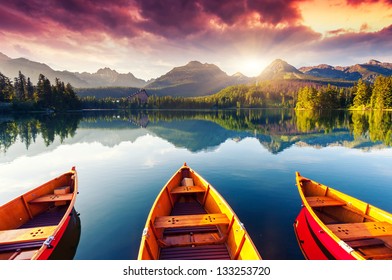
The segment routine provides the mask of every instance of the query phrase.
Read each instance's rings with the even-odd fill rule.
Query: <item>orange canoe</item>
[[[349,260],[380,259],[392,259],[392,214],[378,208],[374,206],[324,185],[302,176],[297,171],[296,176],[296,181],[299,193],[303,204],[303,208],[300,214],[295,221],[294,228],[299,244],[306,258],[313,259],[345,259]],[[308,244],[317,244],[317,248],[313,247]]]
[[[176,259],[181,260],[194,259],[201,260],[210,259],[257,260],[261,259],[260,255],[243,225],[235,213],[221,195],[204,179],[185,163],[170,179],[163,187],[156,199],[148,216],[143,233],[138,256],[138,260],[171,260]]]
[[[48,259],[56,247],[64,233],[70,221],[75,201],[78,191],[77,171],[73,168],[68,172],[63,174],[33,189],[1,206],[0,207],[0,259],[10,260],[17,259]]]

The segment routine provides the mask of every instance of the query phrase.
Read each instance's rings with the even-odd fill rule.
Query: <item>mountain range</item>
[[[176,67],[167,73],[155,79],[148,81],[135,77],[132,73],[120,73],[109,68],[103,68],[94,73],[62,71],[55,70],[45,64],[29,60],[25,58],[11,58],[0,52],[0,72],[11,79],[17,76],[19,71],[36,83],[40,73],[44,75],[53,82],[56,77],[78,89],[112,87],[146,88],[158,95],[185,96],[197,96],[213,94],[226,87],[233,85],[255,83],[268,80],[278,80],[305,81],[324,84],[351,85],[360,78],[372,83],[377,75],[392,76],[392,63],[370,60],[369,62],[350,66],[333,66],[325,64],[297,68],[280,59],[275,60],[256,77],[248,77],[240,73],[229,75],[213,64],[203,63],[196,61],[192,61],[183,66]]]

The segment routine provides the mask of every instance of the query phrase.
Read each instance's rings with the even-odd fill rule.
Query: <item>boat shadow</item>
[[[73,208],[71,212],[71,218],[69,223],[65,231],[63,236],[58,244],[49,258],[51,260],[73,260],[75,256],[78,246],[80,238],[81,232],[81,225],[80,214]]]

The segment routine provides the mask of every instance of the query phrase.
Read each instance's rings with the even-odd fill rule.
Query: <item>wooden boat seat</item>
[[[392,236],[392,224],[385,222],[364,222],[362,223],[349,223],[341,224],[327,225],[330,230],[338,237],[343,240],[350,240],[361,239],[385,236]]]
[[[68,193],[66,194],[51,194],[42,196],[28,202],[31,203],[36,203],[49,202],[53,202],[68,201],[72,200],[73,193]]]
[[[165,235],[172,235],[187,234],[191,232],[194,233],[205,233],[214,232],[218,231],[218,228],[216,226],[212,225],[213,226],[199,226],[191,227],[171,228],[166,228],[164,232]]]
[[[27,228],[20,229],[4,230],[0,231],[0,243],[5,244],[9,244],[13,243],[29,241],[38,240],[44,240],[48,238],[48,237],[52,235],[57,226],[47,226],[43,227]]]
[[[346,203],[342,201],[337,200],[326,196],[312,196],[310,197],[306,197],[307,202],[308,202],[311,207],[319,207],[338,206],[342,206],[346,205]]]
[[[355,240],[347,241],[346,242],[350,247],[355,249],[356,248],[364,247],[379,246],[383,245],[386,243],[382,240],[377,238],[367,238],[363,239],[359,239]]]
[[[391,259],[392,255],[392,250],[384,241],[384,240],[377,238],[365,238],[367,239],[362,239],[347,241],[346,242],[349,246],[357,251],[366,259],[373,259],[371,260],[380,259]]]
[[[171,194],[179,194],[196,193],[201,193],[205,192],[205,189],[203,187],[199,186],[176,186],[178,187],[174,187],[171,191]]]
[[[220,214],[206,214],[192,215],[170,216],[164,216],[156,217],[154,223],[154,228],[175,228],[184,227],[197,226],[214,225],[218,225],[229,224],[229,220],[226,214],[218,213]]]

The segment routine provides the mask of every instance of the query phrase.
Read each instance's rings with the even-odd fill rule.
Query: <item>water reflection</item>
[[[70,260],[74,259],[76,253],[80,238],[81,232],[81,222],[79,214],[75,209],[73,209],[70,217],[70,221],[65,231],[63,236],[51,255],[49,259],[56,260]]]
[[[264,259],[299,259],[303,257],[293,233],[293,223],[300,207],[300,199],[295,184],[295,170],[308,175],[390,212],[392,193],[390,185],[392,149],[378,149],[391,144],[386,140],[390,129],[390,111],[378,115],[374,112],[317,112],[281,110],[235,110],[231,111],[92,111],[81,113],[48,116],[26,115],[22,117],[0,116],[0,178],[0,204],[9,200],[25,190],[29,186],[37,184],[74,165],[79,171],[79,183],[81,191],[75,206],[82,214],[83,226],[74,259],[136,259],[140,241],[148,210],[157,194],[172,173],[185,161],[196,169],[217,188],[234,209],[246,227]]]
[[[72,139],[79,129],[109,129],[118,131],[144,129],[138,136],[150,133],[168,141],[178,147],[182,147],[193,152],[203,150],[212,149],[229,139],[233,139],[237,141],[247,137],[255,138],[272,153],[276,154],[295,144],[322,147],[330,145],[336,145],[360,148],[370,148],[378,145],[391,146],[392,142],[392,112],[374,111],[305,111],[279,110],[238,110],[216,111],[161,111],[93,111],[81,113],[54,115],[24,115],[15,117],[7,116],[0,117],[0,151],[4,153],[16,142],[22,142],[27,150],[37,141],[37,137],[41,138],[47,147],[57,140],[61,143],[67,139]],[[101,142],[101,138],[96,137],[95,141]],[[118,141],[124,140],[119,137]]]

